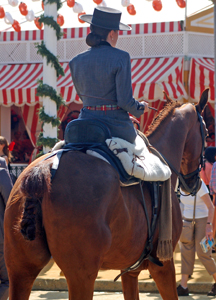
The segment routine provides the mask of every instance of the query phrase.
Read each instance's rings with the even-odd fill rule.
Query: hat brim
[[[97,25],[93,23],[92,24],[92,19],[93,15],[84,14],[84,15],[79,16],[79,18],[83,21],[93,25],[97,26],[99,25]],[[119,25],[119,29],[117,30],[128,31],[133,29],[128,25],[124,24],[120,22]],[[105,27],[99,26],[102,28],[106,29],[115,30],[115,29],[107,27]]]

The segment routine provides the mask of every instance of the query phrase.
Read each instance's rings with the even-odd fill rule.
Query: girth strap
[[[146,216],[148,233],[147,241],[145,245],[145,247],[140,257],[136,263],[121,272],[114,280],[114,281],[118,281],[119,277],[126,273],[130,271],[133,271],[139,268],[143,261],[148,259],[150,261],[158,265],[159,266],[163,266],[163,265],[158,259],[154,258],[150,255],[152,251],[153,247],[153,239],[156,227],[158,214],[158,206],[159,200],[158,202],[159,188],[159,182],[152,182],[153,186],[153,191],[152,212],[152,220],[150,225],[150,223],[148,214],[146,204],[144,197],[141,180],[139,181],[142,197],[142,203],[144,210],[144,212]]]

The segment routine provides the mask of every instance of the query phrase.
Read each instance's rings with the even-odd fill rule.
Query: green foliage
[[[53,148],[55,144],[59,141],[57,138],[43,137],[43,133],[41,132],[39,135],[37,143],[37,145],[41,146],[41,145],[46,147]]]
[[[46,57],[47,59],[47,64],[51,63],[51,65],[55,68],[57,75],[57,77],[62,76],[64,76],[64,71],[58,60],[58,58],[49,51],[46,47],[44,43],[44,41],[42,41],[41,44],[37,44],[36,47],[38,50],[37,49],[37,54],[39,54],[43,57]]]
[[[57,10],[58,10],[62,7],[63,3],[61,3],[61,0],[43,0],[42,0],[44,4],[45,2],[46,1],[46,3],[53,4],[53,3],[57,3]]]
[[[55,18],[51,17],[46,16],[45,18],[44,14],[40,16],[39,23],[43,23],[53,28],[56,32],[57,40],[60,40],[63,35],[63,32],[62,34],[61,29],[59,25],[54,19]]]
[[[37,93],[36,95],[40,97],[49,97],[54,101],[55,101],[57,106],[57,110],[59,109],[61,105],[65,105],[65,104],[61,95],[58,95],[55,89],[52,87],[46,84],[45,83],[44,85],[42,80],[38,80],[39,85],[38,85],[37,89]]]

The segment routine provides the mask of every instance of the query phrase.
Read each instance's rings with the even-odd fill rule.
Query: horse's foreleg
[[[175,269],[173,259],[169,261],[163,262],[163,267],[158,266],[150,262],[149,261],[149,266],[148,268],[152,277],[154,280],[158,288],[159,292],[164,300],[178,300],[177,290],[176,288]]]
[[[137,272],[128,272],[121,276],[122,286],[124,297],[125,300],[131,300],[131,299],[135,300],[139,300],[139,294],[138,281],[138,277],[140,273],[139,271]]]

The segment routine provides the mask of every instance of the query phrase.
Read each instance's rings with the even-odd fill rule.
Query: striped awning
[[[38,79],[43,79],[43,64],[22,64],[18,65],[8,65],[0,67],[0,104],[7,106],[15,105],[18,106],[22,106],[25,104],[30,105],[34,105],[40,101],[39,97],[35,95],[38,83],[37,84]],[[74,102],[81,103],[81,101],[76,93],[71,77],[68,63],[61,63],[65,73],[65,76],[59,76],[57,83],[57,90],[62,96],[66,103],[67,104]]]
[[[134,59],[131,61],[132,73],[132,84],[134,96],[137,99],[144,99],[150,101],[154,101],[159,99],[163,99],[163,90],[165,90],[170,97],[174,99],[179,100],[183,98],[187,98],[187,94],[184,88],[183,81],[183,58],[172,57],[174,58],[160,58]],[[21,64],[19,65],[8,65],[0,67],[0,104],[6,106],[17,105],[15,106],[34,105],[40,101],[39,97],[36,96],[37,80],[43,78],[43,64]],[[57,86],[58,93],[61,93],[67,105],[72,102],[82,103],[76,93],[72,80],[68,63],[61,63],[66,75],[58,77]]]
[[[176,100],[180,100],[183,98],[187,99],[187,94],[184,87],[183,80],[183,58],[175,57],[170,58],[160,58],[138,59],[132,59],[132,78],[133,94],[136,99],[142,99],[150,101],[154,101],[159,99],[163,99],[163,90],[172,98]]]
[[[209,103],[213,104],[215,98],[214,85],[214,59],[208,58],[192,58],[190,62],[189,84],[189,95],[191,99],[195,102],[198,102],[204,89],[208,87],[210,88],[209,99]]]

